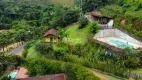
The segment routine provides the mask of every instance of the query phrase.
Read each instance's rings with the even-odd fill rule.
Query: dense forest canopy
[[[128,27],[123,27],[123,25],[116,25],[116,27],[119,26],[124,29],[131,33],[135,34],[136,36],[141,38],[142,36],[140,35],[142,32],[141,33],[142,27],[142,14],[141,16],[142,10],[142,0],[67,0],[69,1],[63,0],[20,0],[1,0],[0,3],[0,29],[10,29],[15,28],[16,24],[19,23],[24,20],[26,23],[26,24],[36,28],[37,27],[45,26],[56,27],[64,27],[74,22],[77,22],[79,17],[79,13],[81,12],[85,13],[84,14],[94,10],[94,9],[101,10],[102,15],[114,18],[115,22],[115,24],[121,24],[119,23],[122,19],[126,19],[126,26]],[[133,30],[133,32],[131,28],[135,28]],[[140,32],[136,32],[137,29]],[[115,14],[118,13],[120,14]]]
[[[56,5],[50,3],[49,5],[47,0],[10,0],[1,0],[0,3],[0,29],[5,29],[0,36],[0,47],[4,47],[9,44],[12,43],[19,41],[26,41],[35,38],[41,38],[46,31],[50,28],[64,27],[78,20],[78,10],[70,8],[71,7],[66,7],[62,5],[57,3]]]
[[[0,17],[1,21],[0,19],[0,25],[3,25],[5,29],[10,28],[12,28],[12,22],[15,20],[19,21],[20,20],[25,20],[32,26],[51,25],[50,26],[54,27],[57,26],[65,26],[75,21],[77,21],[77,11],[73,10],[74,9],[69,9],[69,8],[58,5],[55,6],[55,5],[50,4],[49,5],[47,0],[41,0],[43,1],[38,0],[34,1],[30,0],[19,0],[17,1],[11,0],[9,1],[1,1],[0,4],[1,8],[0,9],[0,15],[1,13]],[[42,2],[46,4],[47,5],[42,4]],[[69,17],[73,19],[72,20],[70,19],[69,18]],[[33,3],[34,2],[36,3]],[[33,4],[30,4],[31,3]]]

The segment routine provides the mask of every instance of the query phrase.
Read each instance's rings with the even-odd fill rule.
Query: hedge
[[[28,62],[25,64],[25,66],[28,70],[28,74],[31,76],[38,76],[43,75],[54,74],[63,73],[67,74],[70,79],[71,77],[71,80],[101,80],[97,77],[91,72],[86,68],[80,65],[74,64],[67,62],[58,61],[54,60],[41,59],[37,59],[31,60],[32,59],[26,61]]]

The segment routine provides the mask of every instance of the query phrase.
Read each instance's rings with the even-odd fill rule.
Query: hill
[[[75,5],[74,0],[0,0],[0,1],[7,2],[16,2],[18,4],[26,4],[24,3],[29,4],[38,4],[36,3],[41,4],[45,4],[43,5],[52,4],[57,4],[67,7],[74,7]]]

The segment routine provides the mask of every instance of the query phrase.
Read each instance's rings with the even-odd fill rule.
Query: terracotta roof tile
[[[28,78],[29,76],[27,74],[28,70],[23,67],[21,67],[18,72],[16,76],[16,79],[23,78]]]
[[[19,80],[66,80],[65,75],[66,74],[63,73],[59,74],[49,75],[43,76],[39,76],[27,78],[22,78]]]
[[[51,35],[56,35],[57,34],[57,30],[56,30],[52,28],[51,29],[47,31],[44,35],[44,37]]]

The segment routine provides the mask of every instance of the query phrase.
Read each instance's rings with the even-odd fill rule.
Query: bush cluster
[[[100,27],[100,25],[99,27],[97,22],[92,22],[94,23],[91,23],[90,27],[91,25],[90,30],[92,33],[97,33],[99,31]]]
[[[83,16],[79,18],[79,29],[83,28],[84,27],[88,24],[88,19],[85,17]]]
[[[141,39],[142,37],[142,31],[140,29],[139,31],[134,28],[133,28],[131,24],[127,25],[118,25],[121,26],[117,28],[122,28],[126,31],[135,35],[136,37]]]
[[[24,50],[22,53],[22,57],[25,58],[27,57],[28,51],[29,50]]]
[[[7,69],[12,70],[15,68],[16,68],[21,64],[22,60],[23,59],[16,55],[8,55],[0,54],[0,77],[2,73],[3,74]],[[4,78],[5,78],[5,77],[4,76]]]
[[[0,80],[10,80],[10,77],[3,75],[5,76],[0,77]]]
[[[24,49],[28,49],[34,45],[36,41],[37,40],[33,40],[29,42],[28,42],[24,45]]]
[[[94,75],[92,74],[94,73],[88,72],[90,71],[86,68],[80,65],[69,63],[67,63],[59,61],[52,60],[42,59],[37,59],[33,60],[28,60],[28,61],[25,66],[28,70],[29,72],[27,73],[31,76],[38,76],[43,75],[54,74],[63,73],[67,74],[70,79],[71,77],[71,80],[100,80],[99,78]]]
[[[35,49],[36,51],[41,53],[44,54],[49,54],[53,52],[53,44],[52,43],[48,43],[44,41],[40,41],[35,44]]]
[[[87,67],[96,69],[100,70],[104,72],[107,72],[113,74],[117,76],[125,77],[129,77],[128,76],[127,68],[116,66],[114,66],[118,64],[115,64],[111,63],[113,62],[106,61],[108,62],[102,61],[98,61],[98,62],[94,60],[93,61],[89,61],[89,60],[82,57],[79,57],[75,55],[66,55],[65,59],[67,62],[71,62],[82,65]]]

